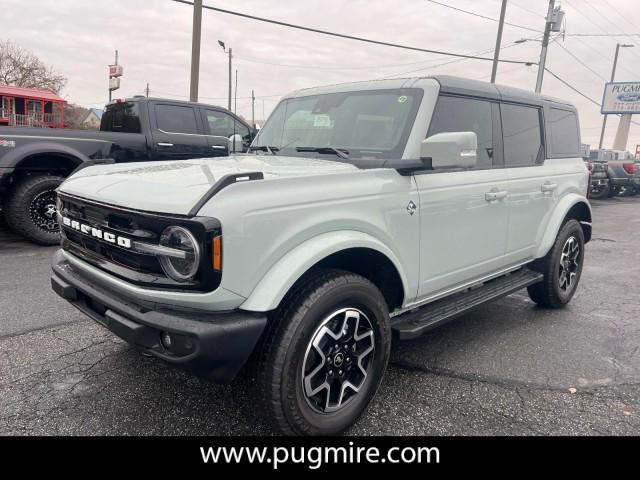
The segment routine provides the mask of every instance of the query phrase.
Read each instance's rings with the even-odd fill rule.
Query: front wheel
[[[528,287],[529,296],[535,303],[548,308],[561,308],[570,301],[575,292],[581,276],[584,258],[584,234],[580,224],[576,219],[571,219],[564,224],[557,235],[555,243],[545,257],[535,262],[532,268],[541,272],[544,276],[542,281]]]
[[[57,197],[56,190],[65,179],[57,176],[31,176],[18,183],[9,194],[8,200],[4,206],[4,213],[7,224],[14,232],[37,244],[44,245],[54,245],[59,243],[59,227],[57,222],[56,201]]]
[[[370,282],[361,276],[338,270],[317,271],[299,285],[272,317],[261,346],[257,351],[256,387],[273,419],[283,433],[309,435],[333,435],[343,431],[356,421],[369,403],[380,385],[389,357],[391,339],[387,306],[381,292]]]

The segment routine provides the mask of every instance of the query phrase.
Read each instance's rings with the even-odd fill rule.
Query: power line
[[[385,77],[382,77],[382,79],[391,78],[418,72],[425,70],[430,70],[438,68],[447,65],[458,62],[468,60],[467,58],[456,58],[458,59],[449,60],[445,62],[421,68],[389,75]],[[475,52],[473,54],[482,54],[492,52],[494,48],[492,46],[491,48]],[[512,47],[521,43],[513,42],[502,47],[502,50]],[[527,62],[521,65],[529,66],[537,64],[534,62]],[[538,37],[534,39],[538,39]]]
[[[546,71],[563,84],[596,106],[601,107],[600,103],[582,92],[565,80],[547,68],[545,68],[545,72]],[[639,122],[632,121],[632,123],[636,125],[640,125]],[[620,116],[619,114],[616,116]]]
[[[539,13],[531,10],[521,5],[520,5],[512,0],[510,1],[510,5],[512,5],[525,11],[529,13],[539,17],[545,19],[545,15]]]
[[[607,79],[595,70],[590,67],[574,54],[560,43],[558,42],[557,41],[557,45],[575,60],[581,65],[585,68],[587,69],[599,78],[605,82],[607,81]]]
[[[608,62],[612,62],[612,58],[608,55],[606,55],[599,50],[586,43],[584,39],[579,37],[571,37],[575,40],[581,43],[585,46],[590,50],[595,53]],[[630,70],[623,65],[619,63],[616,69],[621,69],[634,76],[635,78],[636,73]]]
[[[319,65],[297,64],[288,64],[265,61],[235,56],[234,54],[234,59],[254,63],[281,67],[298,68],[307,68],[319,70],[365,70],[385,68],[390,68],[431,63],[438,61],[438,59],[424,60],[420,61],[396,64],[359,66],[335,65]]]
[[[209,10],[267,23],[273,24],[305,31],[352,40],[389,47],[435,54],[440,55],[488,61],[493,61],[492,57],[483,57],[443,51],[428,49],[388,42],[353,36],[299,25],[256,16],[215,7],[203,5],[203,8]],[[515,60],[500,59],[499,61],[504,63],[521,64],[531,63],[530,62]],[[170,0],[174,2],[193,6],[193,2],[186,0]]]
[[[595,11],[597,15],[601,18],[605,20],[615,28],[617,28],[618,25],[613,21],[598,8],[590,2],[586,0],[584,0],[585,4],[589,6],[593,11]],[[640,56],[639,56],[632,51],[631,54],[636,57],[640,59]],[[626,37],[633,41],[633,37],[627,34]]]
[[[425,1],[447,8],[463,13],[467,14],[487,20],[495,22],[499,22],[499,20],[495,18],[486,16],[478,13],[466,10],[447,4],[434,0],[425,0]],[[536,29],[504,21],[504,24],[507,25],[538,33],[542,33],[541,31]]]
[[[621,12],[613,5],[607,0],[604,0],[606,4],[624,20],[627,24],[631,25],[632,28],[636,30],[640,30],[640,27],[639,27],[633,23]]]

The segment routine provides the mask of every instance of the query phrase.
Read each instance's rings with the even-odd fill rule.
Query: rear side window
[[[178,133],[197,134],[198,132],[195,109],[191,107],[185,106],[160,104],[155,107],[157,125],[159,129],[169,133]]]
[[[439,133],[471,131],[476,133],[478,141],[477,167],[491,167],[493,163],[493,130],[491,102],[482,100],[458,97],[440,96],[437,102],[430,126],[428,136]]]
[[[102,116],[100,130],[105,131],[132,133],[141,133],[141,129],[139,111],[137,102],[124,102],[108,105]]]
[[[540,121],[540,112],[538,108],[518,105],[501,104],[501,112],[505,165],[508,167],[519,166],[527,166],[534,165],[541,153],[542,147]]]
[[[580,143],[579,141],[577,117],[573,111],[569,111],[556,108],[550,108],[547,123],[550,139],[550,154],[553,156],[579,156]]]

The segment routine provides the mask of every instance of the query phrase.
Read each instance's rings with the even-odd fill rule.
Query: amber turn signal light
[[[222,238],[221,236],[217,236],[213,238],[212,252],[213,250],[213,269],[218,272],[221,271],[222,263],[222,254],[221,250],[222,250],[221,244]]]

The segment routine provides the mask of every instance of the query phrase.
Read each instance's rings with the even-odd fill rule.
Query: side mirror
[[[242,136],[238,134],[234,134],[229,137],[229,148],[228,146],[229,153],[235,153],[241,151],[243,148],[243,140]]]
[[[434,169],[469,168],[475,166],[477,161],[477,136],[475,132],[446,132],[433,135],[422,141],[421,144],[420,155],[422,159],[431,158],[431,167]]]

